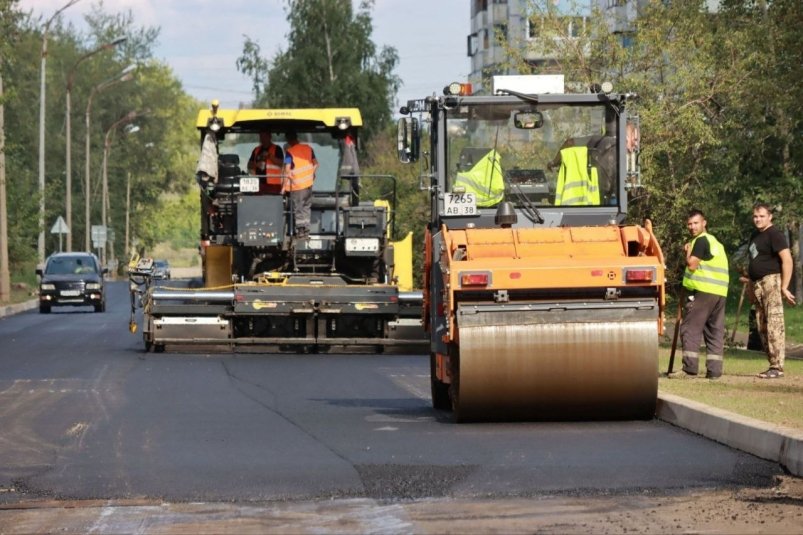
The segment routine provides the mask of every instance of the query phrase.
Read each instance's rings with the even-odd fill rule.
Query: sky
[[[283,0],[103,0],[103,8],[106,13],[132,12],[136,27],[160,27],[160,35],[153,49],[155,57],[169,65],[188,93],[203,101],[220,100],[221,107],[237,107],[240,102],[249,102],[253,98],[251,81],[236,69],[235,62],[242,52],[245,34],[260,44],[262,56],[271,61],[280,48],[286,49],[285,41],[289,29]],[[397,97],[399,104],[437,92],[450,82],[467,80],[471,63],[466,54],[466,37],[470,32],[470,2],[463,0],[375,0],[372,16],[374,28],[373,41],[377,47],[390,46],[396,48],[400,58],[395,72],[403,82]],[[69,0],[20,0],[19,5],[23,11],[30,11],[46,20]],[[80,0],[62,13],[63,21],[72,23],[81,31],[87,29],[82,15],[98,4],[98,0]]]

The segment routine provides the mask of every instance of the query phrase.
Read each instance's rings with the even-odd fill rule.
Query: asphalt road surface
[[[93,313],[90,308],[56,308],[47,316],[33,311],[0,320],[0,504],[11,505],[31,500],[155,500],[162,503],[219,502],[249,503],[270,501],[284,503],[326,499],[377,499],[387,503],[413,499],[512,500],[540,497],[599,497],[614,494],[639,495],[769,486],[783,473],[780,467],[655,420],[628,422],[509,423],[453,424],[448,413],[432,410],[429,398],[428,358],[424,355],[295,355],[184,353],[144,353],[141,336],[128,333],[128,299],[126,282],[110,283],[106,313]]]

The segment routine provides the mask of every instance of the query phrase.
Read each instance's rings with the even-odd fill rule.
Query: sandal
[[[758,377],[764,379],[774,379],[783,377],[784,375],[783,371],[775,368],[771,368],[763,372],[758,374]]]

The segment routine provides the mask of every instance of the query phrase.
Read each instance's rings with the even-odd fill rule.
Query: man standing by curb
[[[782,231],[773,226],[770,205],[763,203],[756,203],[753,208],[753,220],[756,230],[751,236],[748,249],[749,253],[749,263],[748,267],[749,285],[748,291],[752,301],[755,305],[758,330],[769,361],[769,369],[757,375],[761,378],[771,379],[784,377],[783,369],[785,356],[785,332],[783,302],[784,298],[789,304],[795,305],[795,297],[788,288],[790,283],[793,269],[793,263],[787,239]]]
[[[707,223],[703,212],[693,208],[688,214],[687,227],[692,237],[691,241],[684,245],[686,264],[683,280],[683,286],[687,294],[680,334],[683,348],[683,370],[674,376],[697,375],[699,366],[699,357],[698,352],[703,338],[706,346],[706,378],[717,379],[723,374],[723,363],[725,327],[725,303],[729,284],[728,261],[724,247],[714,236],[706,232]]]

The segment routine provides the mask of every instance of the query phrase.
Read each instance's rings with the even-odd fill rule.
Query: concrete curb
[[[803,431],[769,423],[740,415],[677,396],[659,392],[656,417],[662,420],[728,446],[780,464],[792,474],[798,476],[803,476]]]
[[[36,309],[38,306],[38,299],[34,299],[25,302],[8,305],[0,306],[0,318],[7,316],[12,315],[26,311]]]

